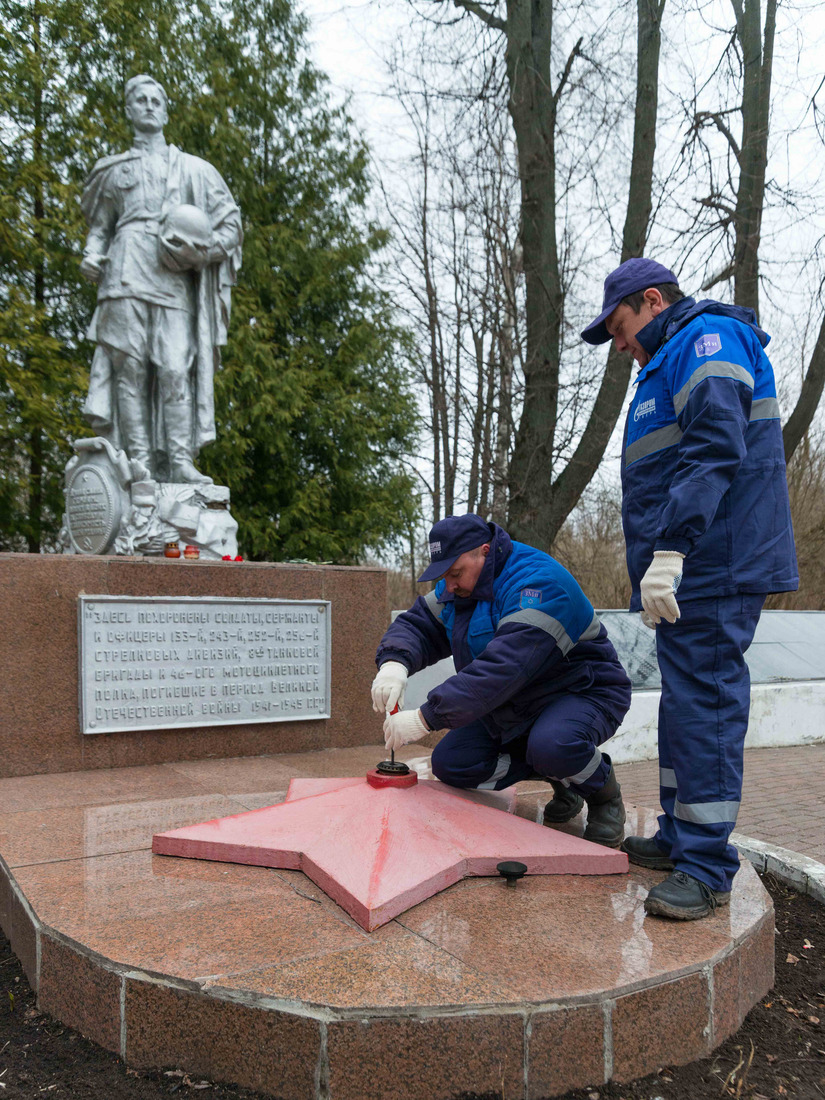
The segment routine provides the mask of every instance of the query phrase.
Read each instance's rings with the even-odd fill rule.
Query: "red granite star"
[[[466,876],[495,876],[499,861],[516,859],[526,864],[528,874],[608,874],[628,871],[627,855],[458,796],[438,781],[419,781],[413,772],[405,786],[381,782],[376,786],[373,772],[365,778],[293,779],[285,803],[154,835],[152,850],[157,854],[301,870],[369,932]]]

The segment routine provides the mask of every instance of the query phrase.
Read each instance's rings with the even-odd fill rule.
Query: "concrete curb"
[[[821,904],[825,904],[825,864],[785,848],[734,832],[730,838],[731,844],[760,871],[770,873],[784,883],[805,894],[809,895]]]

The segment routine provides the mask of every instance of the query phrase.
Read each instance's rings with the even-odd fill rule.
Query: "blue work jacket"
[[[697,303],[689,297],[670,306],[637,334],[637,339],[653,357],[638,374],[625,428],[622,460],[623,522],[632,592],[630,610],[640,610],[639,584],[657,549],[686,554],[678,599],[796,590],[799,583],[790,514],[782,434],[772,365],[763,349],[770,338],[756,325],[754,311],[708,300]]]
[[[500,527],[491,523],[491,549],[471,598],[448,595],[443,579],[427,597],[419,597],[413,607],[396,618],[378,645],[377,662],[400,661],[411,674],[452,654],[457,673],[432,690],[420,711],[432,729],[457,728],[481,719],[491,734],[505,742],[525,733],[554,696],[560,693],[586,694],[620,723],[630,704],[630,682],[604,629],[574,577],[551,556],[514,540]]]

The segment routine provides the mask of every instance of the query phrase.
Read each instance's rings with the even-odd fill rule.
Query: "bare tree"
[[[768,176],[771,98],[776,30],[777,0],[766,0],[764,22],[760,0],[731,0],[735,22],[714,75],[724,74],[736,90],[734,103],[710,109],[698,103],[707,90],[703,88],[690,103],[691,120],[682,154],[693,172],[698,149],[709,181],[708,191],[697,200],[699,209],[693,220],[691,249],[708,238],[726,242],[729,252],[721,267],[716,259],[701,289],[707,291],[721,283],[732,281],[734,303],[753,308],[759,316],[760,290],[760,247],[762,240],[762,224],[770,181]],[[825,315],[794,408],[783,429],[785,458],[789,460],[809,429],[825,388]],[[722,135],[727,155],[717,162],[706,132]]]
[[[596,607],[602,609],[627,607],[630,597],[630,585],[625,562],[625,548],[621,516],[621,493],[602,485],[596,489],[590,488],[574,513],[565,524],[554,542],[552,550],[555,557],[574,575]]]
[[[494,68],[452,76],[449,95],[434,89],[428,43],[424,40],[411,50],[398,50],[391,63],[394,93],[406,113],[413,136],[413,147],[392,174],[395,184],[384,192],[387,210],[393,225],[400,307],[416,337],[420,377],[427,400],[431,451],[425,458],[430,476],[427,482],[434,518],[454,511],[463,499],[469,509],[505,521],[506,485],[513,440],[514,408],[519,401],[523,342],[523,280],[520,269],[518,183],[512,167],[512,136],[503,106],[502,83]]]
[[[608,366],[593,407],[571,459],[559,472],[558,431],[561,423],[563,326],[566,289],[558,239],[557,139],[560,106],[578,64],[592,64],[585,55],[583,37],[576,40],[553,81],[554,0],[509,0],[487,6],[474,0],[453,0],[455,6],[469,13],[502,39],[508,89],[508,108],[515,135],[521,204],[520,236],[525,287],[525,326],[524,397],[509,474],[509,526],[519,538],[548,547],[598,467],[621,408],[629,375],[629,363],[614,356]],[[623,257],[640,254],[645,242],[651,207],[652,166],[655,137],[661,21],[665,0],[639,0],[637,8],[639,58],[637,67],[636,112],[630,199],[622,246]]]
[[[658,111],[658,77],[661,42],[661,23],[666,0],[637,0],[637,57],[634,132],[627,207],[622,238],[621,261],[643,255],[652,213],[652,187]],[[617,352],[611,342],[606,367],[587,426],[571,458],[554,483],[547,509],[547,525],[552,540],[572,511],[600,464],[617,421],[627,389],[632,367],[631,356]]]
[[[709,274],[702,289],[709,290],[720,282],[733,281],[735,303],[753,308],[759,314],[759,252],[765,197],[777,0],[767,0],[763,26],[760,0],[730,0],[735,21],[715,74],[727,71],[729,79],[738,89],[736,106],[700,107],[698,101],[705,89],[690,104],[691,119],[684,153],[691,156],[697,145],[701,146],[710,184],[708,192],[697,200],[699,208],[694,224],[706,231],[721,230],[730,248],[729,259]],[[722,136],[727,148],[727,156],[716,166],[704,136],[708,130]]]

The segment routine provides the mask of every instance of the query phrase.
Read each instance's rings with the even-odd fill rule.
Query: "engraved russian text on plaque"
[[[330,604],[322,601],[179,597],[180,598],[85,596],[79,598],[80,666],[80,722],[82,733],[94,734],[121,731],[319,719],[330,716]]]

